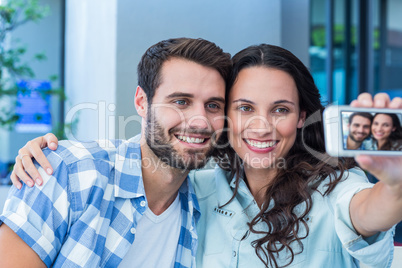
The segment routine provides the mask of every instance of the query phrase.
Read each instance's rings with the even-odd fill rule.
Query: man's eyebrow
[[[180,97],[193,98],[194,96],[193,94],[181,92],[175,92],[167,96],[167,98],[173,98]]]
[[[208,100],[210,101],[214,101],[218,102],[225,103],[225,99],[222,97],[213,97]]]
[[[187,93],[181,92],[175,92],[171,94],[165,97],[168,98],[175,98],[179,97],[190,98],[194,98],[194,94]],[[215,101],[223,103],[225,103],[225,99],[222,97],[213,97],[207,100],[210,101]]]

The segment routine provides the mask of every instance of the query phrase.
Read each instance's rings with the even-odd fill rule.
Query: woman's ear
[[[297,128],[302,128],[304,125],[306,118],[306,113],[305,111],[301,111],[299,116],[299,120],[297,126]]]
[[[137,86],[134,103],[138,114],[142,117],[145,118],[147,113],[148,105],[147,96],[143,89],[139,86]]]

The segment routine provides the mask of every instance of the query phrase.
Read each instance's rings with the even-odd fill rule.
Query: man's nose
[[[186,115],[186,119],[188,127],[198,129],[209,129],[210,125],[210,123],[207,117],[206,109],[203,105],[199,105],[194,107],[194,109]]]

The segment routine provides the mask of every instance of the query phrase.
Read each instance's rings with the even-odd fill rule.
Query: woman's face
[[[371,129],[373,137],[378,141],[386,140],[395,129],[393,126],[392,118],[388,115],[384,114],[379,114],[374,117]]]
[[[236,81],[229,94],[228,111],[229,139],[231,145],[243,161],[245,165],[255,168],[277,168],[285,165],[283,157],[288,153],[295,141],[297,129],[302,127],[305,120],[305,112],[300,113],[298,92],[294,80],[290,75],[283,71],[271,68],[258,66],[243,69],[239,73]]]

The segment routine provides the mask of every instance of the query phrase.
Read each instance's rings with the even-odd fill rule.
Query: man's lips
[[[191,144],[205,144],[210,138],[211,137],[203,135],[195,134],[175,134],[175,137],[179,140],[186,143]]]

